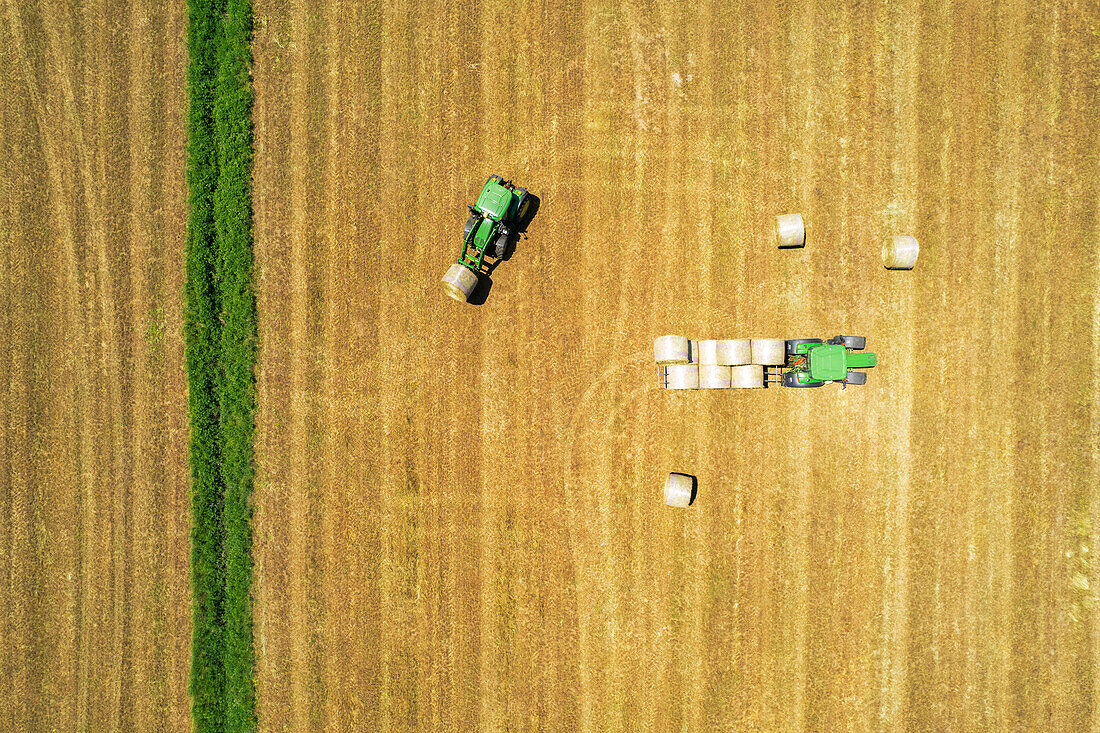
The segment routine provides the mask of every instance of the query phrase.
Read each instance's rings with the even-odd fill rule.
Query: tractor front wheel
[[[497,237],[492,246],[491,255],[498,260],[502,260],[506,254],[508,239],[508,234],[502,233]]]

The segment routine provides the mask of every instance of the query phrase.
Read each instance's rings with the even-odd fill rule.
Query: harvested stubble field
[[[790,4],[733,11],[726,2],[461,4],[398,1],[371,8],[349,3],[257,3],[256,216],[262,351],[259,384],[256,628],[260,719],[273,728],[596,729],[1089,727],[1098,723],[1096,579],[1100,337],[1098,262],[1095,7],[1004,2],[988,13],[968,4]],[[654,335],[680,332],[702,337],[827,335],[864,333],[881,358],[867,388],[674,394],[656,392],[650,347]],[[436,282],[455,253],[463,209],[491,171],[513,178],[542,197],[541,209],[481,307],[445,301]],[[916,233],[924,249],[914,272],[883,271],[877,248],[890,233]],[[688,512],[663,508],[658,490],[669,469],[698,474],[701,498]],[[809,222],[806,250],[778,252],[769,240],[773,215],[800,210]]]
[[[376,3],[258,1],[256,8],[256,248],[261,339],[256,492],[256,630],[259,720],[270,729],[595,730],[1090,728],[1100,725],[1100,613],[1096,607],[1100,456],[1100,264],[1097,7],[1088,3],[785,3],[776,5],[717,2]],[[880,360],[865,388],[668,394],[655,389],[652,337],[677,332],[700,338],[829,336],[863,333]],[[494,171],[538,193],[542,207],[480,307],[445,300],[437,282],[456,254],[464,207]],[[922,253],[913,272],[884,271],[878,249],[887,234],[917,235]],[[670,469],[698,475],[700,497],[686,512],[663,507],[659,490]],[[775,214],[792,211],[807,217],[808,247],[778,252],[771,237]]]
[[[255,635],[260,726],[265,729],[578,729],[1095,728],[1100,722],[1100,536],[1100,263],[1097,6],[1089,2],[884,4],[568,3],[326,2],[256,3],[256,258],[261,340],[257,437]],[[0,308],[0,690],[0,729],[188,728],[187,436],[181,317],[183,222],[184,10],[141,3],[3,2]],[[655,390],[652,337],[823,336],[864,333],[880,360],[865,388],[672,394]],[[458,306],[438,292],[469,202],[492,171],[540,195],[542,207],[481,306]],[[913,232],[923,247],[913,272],[884,272],[877,258],[882,237]],[[688,511],[663,507],[659,487],[670,469],[698,474],[701,496]],[[773,215],[800,210],[810,233],[805,250],[777,251],[770,240]]]
[[[148,1],[71,3],[3,0],[0,17],[0,405],[0,731],[189,730],[190,605],[186,387],[184,375],[181,308],[184,220],[185,13],[182,6]]]

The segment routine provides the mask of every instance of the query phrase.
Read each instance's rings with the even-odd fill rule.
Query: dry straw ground
[[[1095,128],[1100,10],[1091,2],[907,3],[574,3],[313,2],[256,4],[256,246],[261,335],[256,503],[256,642],[260,725],[267,729],[657,729],[1095,728],[1100,722],[1100,610],[1097,606],[1100,487],[1100,141]],[[183,229],[182,11],[141,4],[3,3],[3,199],[0,545],[1,728],[187,727],[186,435],[178,300]],[[655,334],[825,336],[843,331],[866,335],[881,359],[865,388],[681,394],[656,392],[649,350]],[[436,283],[455,251],[463,209],[491,171],[515,178],[542,197],[542,208],[480,307],[445,301]],[[923,253],[912,273],[882,271],[877,244],[890,233],[916,233]],[[686,512],[661,506],[660,483],[670,469],[699,475],[700,500]],[[810,233],[805,251],[777,251],[770,241],[772,216],[800,210]]]
[[[1019,727],[1068,730],[1100,725],[1096,584],[1100,336],[1097,95],[1098,6],[1079,2],[922,3],[532,2],[261,2],[256,5],[257,247],[261,328],[256,618],[260,719],[273,728],[655,730]],[[828,337],[839,332],[865,334],[881,360],[865,388],[681,394],[657,393],[651,357],[654,335]],[[467,202],[494,171],[541,195],[542,207],[512,259],[499,267],[485,305],[461,307],[442,296],[437,282],[454,256]],[[913,272],[885,272],[878,258],[883,237],[913,232],[923,247]],[[659,491],[670,469],[698,474],[701,498],[688,512],[664,508]],[[810,238],[805,250],[777,251],[770,239],[775,213],[803,213]]]
[[[186,393],[181,332],[182,257],[185,198],[183,171],[185,16],[182,6],[148,1],[71,3],[5,0],[0,7],[0,351],[0,679],[0,729],[7,731],[190,729],[187,689],[190,631]]]

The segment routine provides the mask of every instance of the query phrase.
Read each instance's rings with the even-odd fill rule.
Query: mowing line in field
[[[302,2],[295,4],[291,19],[294,35],[290,47],[290,169],[291,257],[289,289],[290,323],[290,385],[289,400],[290,468],[291,486],[288,505],[288,518],[291,528],[288,564],[290,605],[288,609],[290,617],[290,709],[295,729],[304,730],[309,727],[312,710],[310,695],[312,688],[309,674],[310,638],[307,576],[309,571],[309,555],[312,536],[307,529],[310,509],[309,414],[306,366],[309,361],[309,283],[308,279],[309,237],[307,231],[308,175],[311,169],[309,157],[315,152],[310,144],[308,86],[310,82],[311,51],[316,45],[309,14],[317,6]]]
[[[914,530],[914,543],[936,559],[936,580],[913,582],[937,588],[933,642],[926,645],[934,664],[931,676],[914,663],[911,675],[928,680],[924,687],[950,690],[927,701],[914,701],[911,721],[919,726],[938,725],[951,727],[990,726],[981,718],[980,705],[988,690],[991,632],[987,623],[992,606],[989,590],[994,578],[995,517],[989,516],[988,453],[982,449],[993,444],[978,416],[997,407],[984,402],[991,392],[969,389],[962,382],[966,375],[951,367],[954,356],[951,344],[966,343],[976,352],[992,352],[998,347],[987,340],[999,313],[992,298],[975,298],[975,293],[991,291],[993,283],[975,273],[974,289],[946,288],[919,308],[941,328],[930,331],[927,345],[918,346],[918,353],[936,353],[936,371],[943,376],[930,393],[918,397],[923,402],[938,401],[940,431],[925,430],[927,445],[943,444],[943,474],[934,485],[938,488],[935,531]],[[924,208],[925,223],[919,233],[936,268],[934,280],[947,283],[970,262],[992,263],[997,241],[988,228],[989,219],[974,213],[994,211],[996,195],[988,172],[994,168],[997,153],[995,136],[984,133],[997,127],[997,109],[991,93],[998,81],[989,72],[998,51],[995,27],[987,23],[966,30],[951,22],[960,8],[948,5],[925,17],[922,67],[929,70],[924,97],[943,95],[944,104],[928,108],[921,126],[932,134],[924,136],[923,158],[933,180],[922,186],[933,206]],[[911,600],[913,609],[925,606],[918,597]],[[953,241],[967,242],[963,247],[948,246]],[[957,394],[955,400],[943,400],[945,394]],[[940,433],[958,438],[944,441]],[[982,275],[993,277],[992,266]]]
[[[908,712],[909,577],[910,535],[910,483],[913,461],[911,435],[911,415],[913,403],[913,387],[912,383],[901,385],[895,404],[898,473],[896,490],[888,507],[887,528],[883,544],[886,549],[885,582],[883,604],[883,643],[885,647],[881,667],[881,698],[877,718],[880,723],[899,730]],[[892,165],[891,185],[895,199],[905,212],[913,212],[917,202],[916,182],[917,172],[915,127],[916,59],[920,13],[911,2],[889,19],[893,26],[886,38],[892,40],[895,56],[890,61],[887,74],[893,86],[894,112],[894,134],[886,137],[896,145],[887,155],[900,161]],[[912,283],[907,281],[891,289],[898,317],[907,324],[896,339],[898,358],[896,374],[912,375],[914,335]],[[916,217],[911,213],[898,218],[911,229],[916,223]]]
[[[153,394],[151,340],[147,335],[152,322],[150,293],[152,289],[148,269],[153,261],[151,215],[148,197],[152,189],[150,166],[151,127],[149,118],[152,104],[149,86],[151,48],[146,44],[139,43],[130,48],[127,115],[130,122],[128,210],[131,214],[129,259],[131,290],[128,318],[133,325],[131,330],[133,373],[133,422],[130,450],[133,457],[130,480],[135,488],[152,485],[153,426],[148,411],[155,402]],[[161,673],[149,663],[156,663],[153,652],[149,600],[157,580],[154,571],[135,575],[130,608],[134,617],[134,700],[133,719],[143,726],[152,726],[155,703],[158,717],[166,706],[151,681]],[[142,560],[150,558],[157,533],[153,533],[150,518],[154,510],[153,496],[144,491],[134,491],[130,557]],[[132,2],[129,8],[129,37],[148,38],[150,19],[146,2]]]
[[[1091,397],[1089,415],[1089,428],[1091,493],[1089,501],[1089,516],[1091,523],[1090,541],[1088,547],[1091,556],[1090,571],[1088,575],[1090,598],[1092,604],[1090,622],[1093,679],[1091,694],[1091,727],[1094,731],[1100,729],[1100,611],[1097,607],[1100,602],[1100,495],[1100,186],[1095,186],[1096,199],[1090,202],[1092,226],[1089,238],[1093,244],[1093,280],[1091,289],[1093,294],[1091,318]],[[1098,161],[1095,173],[1100,178],[1100,134],[1095,139],[1094,160]]]
[[[14,552],[12,525],[12,461],[15,448],[10,436],[13,411],[9,400],[14,378],[14,301],[13,292],[16,281],[12,260],[16,249],[15,223],[19,218],[14,191],[6,186],[0,193],[0,393],[6,400],[0,415],[0,609],[0,638],[13,641],[15,632],[11,610],[16,604],[12,579]],[[7,150],[19,143],[14,129],[20,118],[11,111],[21,99],[14,94],[7,94],[0,103],[0,149]],[[0,690],[11,700],[16,700],[16,691],[12,689],[14,644],[0,644]],[[16,180],[16,155],[0,159],[0,175],[5,180]],[[0,725],[10,730],[15,726],[13,706],[7,706],[0,714]],[[5,54],[0,60],[0,73],[11,79],[19,73],[9,65],[10,54]],[[9,34],[5,32],[0,38],[7,43]]]
[[[1008,343],[1018,331],[1018,297],[1020,266],[1021,234],[1021,139],[1016,127],[1024,106],[1024,94],[1021,83],[1021,43],[1010,38],[999,45],[997,76],[999,126],[996,143],[996,164],[994,168],[994,236],[1003,246],[994,249],[993,272],[995,301],[1000,315],[991,325],[991,340],[996,344]],[[984,702],[989,724],[1002,729],[1008,728],[1012,719],[1009,708],[1011,697],[1013,600],[1014,596],[1013,545],[1014,488],[1016,484],[1016,459],[1012,454],[1017,443],[1016,423],[1011,414],[1012,385],[1002,381],[996,392],[1001,398],[996,400],[1001,419],[993,437],[994,456],[1011,456],[1008,460],[991,460],[988,479],[997,490],[995,504],[999,515],[996,558],[993,573],[996,625],[1001,631],[996,638],[992,699]],[[1013,3],[997,23],[1003,27],[1022,27],[1024,4]]]
[[[1038,305],[1030,341],[1039,347],[1038,376],[1041,384],[1052,385],[1056,375],[1052,353],[1054,306],[1054,273],[1052,248],[1061,240],[1052,229],[1056,225],[1061,185],[1056,169],[1054,137],[1058,134],[1061,77],[1054,70],[1054,62],[1058,53],[1062,28],[1061,9],[1056,5],[1044,10],[1041,52],[1038,59],[1037,99],[1043,131],[1036,152],[1042,156],[1037,185],[1039,200],[1031,239],[1039,248],[1029,263],[1036,277],[1044,283],[1039,294],[1032,294],[1032,306]],[[1055,462],[1050,460],[1056,428],[1056,406],[1051,398],[1058,389],[1046,389],[1037,399],[1038,484],[1046,490],[1032,494],[1035,512],[1032,519],[1045,524],[1047,516],[1055,515],[1052,528],[1057,536],[1039,547],[1035,589],[1044,616],[1057,614],[1060,610],[1059,588],[1054,581],[1062,576],[1063,559],[1059,542],[1064,523],[1064,484],[1055,480]],[[1056,618],[1051,620],[1034,640],[1038,642],[1034,659],[1040,676],[1034,686],[1024,683],[1020,685],[1021,697],[1033,699],[1037,688],[1046,693],[1040,703],[1041,712],[1032,706],[1034,727],[1040,727],[1045,718],[1054,728],[1068,730],[1063,708],[1059,705],[1061,681],[1058,674],[1059,658],[1064,652]],[[1025,634],[1025,624],[1021,624],[1021,635]]]
[[[1091,702],[1096,670],[1091,666],[1090,621],[1092,587],[1089,583],[1091,524],[1097,520],[1089,514],[1092,490],[1089,484],[1091,448],[1081,438],[1089,434],[1089,415],[1085,405],[1094,400],[1089,356],[1091,304],[1083,295],[1093,287],[1092,260],[1096,245],[1088,237],[1096,214],[1086,193],[1095,189],[1098,181],[1095,159],[1097,140],[1095,134],[1081,135],[1094,127],[1091,111],[1098,98],[1094,70],[1100,54],[1081,40],[1097,38],[1095,12],[1072,6],[1058,8],[1053,24],[1057,31],[1045,55],[1043,75],[1050,152],[1048,158],[1049,207],[1043,219],[1044,247],[1050,290],[1048,363],[1043,397],[1049,402],[1048,474],[1054,508],[1046,514],[1054,517],[1051,543],[1051,613],[1054,641],[1052,700],[1054,725],[1064,729],[1085,729],[1093,717]],[[1066,348],[1065,343],[1081,344],[1081,348]]]
[[[340,688],[337,660],[344,646],[333,632],[350,621],[341,610],[347,594],[339,591],[333,576],[340,566],[335,555],[334,532],[346,475],[337,442],[337,431],[346,429],[341,423],[342,410],[336,404],[337,384],[342,381],[337,352],[343,330],[336,316],[339,298],[333,292],[325,292],[321,345],[323,350],[320,380],[320,411],[323,463],[320,498],[323,513],[320,524],[321,583],[316,584],[321,592],[319,598],[322,608],[315,622],[323,624],[319,637],[322,660],[317,669],[317,677],[324,680],[322,700],[324,725],[333,726],[339,721],[336,690]],[[323,282],[339,288],[341,278],[337,231],[337,212],[340,199],[345,193],[338,165],[341,111],[351,95],[340,94],[341,60],[344,49],[339,37],[345,7],[335,2],[328,2],[320,15],[324,27],[323,60],[316,65],[322,76],[320,85],[324,102],[324,179],[329,183],[324,189],[322,222],[318,232],[322,240]]]
[[[564,375],[554,430],[540,431],[547,460],[556,466],[557,488],[548,498],[566,511],[548,511],[546,518],[544,545],[547,553],[543,575],[547,595],[545,615],[551,627],[547,632],[550,643],[547,652],[551,684],[547,692],[547,727],[561,729],[577,729],[580,724],[578,717],[583,697],[576,660],[583,651],[578,649],[577,572],[575,541],[570,522],[566,481],[572,465],[562,460],[568,446],[562,434],[569,419],[580,376],[573,367],[579,347],[571,337],[572,324],[580,320],[579,302],[561,303],[566,315],[553,345],[560,349]],[[581,237],[583,216],[578,199],[584,163],[582,146],[583,116],[579,113],[585,92],[584,59],[587,52],[580,16],[583,9],[582,0],[562,0],[546,13],[554,22],[546,28],[544,58],[564,61],[546,66],[552,70],[547,91],[547,173],[538,183],[545,190],[535,190],[547,207],[532,224],[532,239],[542,237],[544,242],[575,242]],[[545,263],[537,272],[546,305],[558,301],[559,283],[568,282],[575,275],[568,245],[561,249],[541,244],[539,251]],[[552,320],[544,319],[539,326],[551,329]]]
[[[14,730],[29,730],[32,705],[38,702],[34,696],[29,659],[33,650],[33,639],[29,630],[33,605],[33,590],[28,577],[34,564],[29,552],[29,496],[27,455],[29,406],[27,363],[29,359],[29,320],[27,313],[29,274],[27,248],[15,247],[6,253],[8,260],[7,270],[10,278],[8,323],[10,340],[6,343],[9,355],[7,388],[5,392],[5,432],[8,449],[8,460],[4,466],[6,493],[4,521],[8,525],[7,572],[3,580],[6,604],[4,609],[6,662],[3,676],[10,702],[6,715]],[[18,21],[14,19],[15,35],[19,40]],[[9,4],[9,19],[16,12]],[[17,216],[23,216],[18,207],[13,207]],[[32,80],[28,79],[28,88],[33,89]]]
[[[375,0],[356,10],[365,33],[357,39],[364,59],[352,67],[362,70],[362,82],[357,88],[367,90],[363,122],[359,128],[367,139],[368,155],[361,166],[355,165],[356,157],[348,160],[354,174],[362,173],[371,184],[357,194],[362,200],[351,205],[355,213],[351,219],[354,231],[361,232],[367,243],[357,277],[363,297],[352,301],[360,336],[359,351],[372,354],[372,358],[361,363],[358,379],[358,403],[362,408],[357,415],[360,471],[356,474],[361,482],[374,480],[371,467],[379,462],[376,436],[377,416],[373,382],[377,361],[375,356],[382,342],[378,319],[379,293],[382,287],[370,277],[384,261],[377,232],[382,210],[382,175],[380,155],[382,92],[382,54],[381,3]],[[377,519],[379,515],[378,488],[356,513],[363,541],[357,543],[357,537],[350,538],[357,546],[353,555],[364,578],[362,594],[355,610],[368,632],[379,638],[384,621],[380,601],[380,571],[378,563],[381,541]],[[360,696],[365,698],[365,713],[356,712],[364,727],[379,727],[380,721],[376,682],[381,677],[381,660],[375,645],[356,648],[357,689]]]
[[[298,635],[291,609],[296,601],[294,577],[302,546],[296,544],[297,523],[293,505],[297,485],[293,471],[296,448],[291,431],[296,417],[290,395],[294,376],[291,359],[297,345],[290,339],[295,288],[293,250],[297,207],[289,203],[294,198],[296,167],[292,166],[293,74],[292,54],[305,40],[290,33],[294,26],[284,3],[260,2],[255,9],[259,24],[254,41],[256,97],[253,113],[256,133],[255,244],[259,346],[257,381],[257,474],[255,500],[256,619],[258,718],[261,727],[274,730],[293,725],[296,658],[293,654]]]
[[[163,356],[167,378],[161,393],[161,404],[165,413],[165,442],[164,459],[168,466],[166,512],[170,516],[184,519],[168,524],[167,543],[164,623],[169,645],[166,681],[173,724],[182,727],[192,724],[187,686],[190,665],[191,613],[192,594],[189,573],[190,547],[190,469],[188,457],[188,424],[184,309],[186,248],[187,189],[186,180],[187,84],[187,6],[174,6],[165,21],[165,37],[172,39],[163,46],[164,94],[161,108],[154,111],[164,116],[163,138],[166,142],[158,219],[161,225],[165,272],[161,283],[164,314],[165,351]]]
[[[848,31],[849,25],[819,13],[814,1],[801,6],[801,15],[790,19],[788,69],[790,78],[787,131],[796,139],[787,138],[791,156],[790,184],[796,191],[798,206],[812,222],[818,212],[815,179],[821,175],[843,179],[843,171],[818,166],[815,151],[816,136],[828,111],[831,97],[827,94],[823,103],[817,90],[817,39],[833,35],[828,46],[843,49],[848,43],[847,36],[835,37]],[[787,452],[790,464],[797,467],[789,480],[781,480],[781,485],[793,483],[798,487],[798,497],[791,511],[793,568],[783,584],[790,587],[788,602],[794,607],[782,614],[792,616],[789,642],[793,647],[793,667],[790,671],[789,691],[783,683],[776,695],[789,705],[788,714],[795,726],[805,729],[807,720],[808,618],[811,547],[809,534],[812,499],[814,448],[806,437],[812,434],[810,410],[793,410],[788,413],[786,436],[791,436]],[[789,288],[794,321],[815,322],[816,304],[806,285],[814,280],[814,255],[829,245],[820,236],[812,242],[811,258],[791,279],[799,284]],[[781,330],[776,337],[798,337],[802,334]],[[818,234],[833,230],[823,222],[816,227]],[[776,675],[782,681],[786,675]],[[833,93],[844,92],[834,88]]]
[[[11,39],[27,91],[28,98],[41,142],[49,193],[66,257],[66,262],[73,263],[73,236],[62,173],[57,164],[57,147],[48,125],[43,96],[38,87],[31,67],[21,19],[14,5],[9,2],[7,7]],[[18,549],[17,535],[14,531],[9,536],[9,547],[12,558]],[[22,450],[9,450],[9,466],[17,466]],[[13,729],[25,727],[28,722],[17,717],[10,721]],[[12,690],[11,699],[17,700],[25,698],[17,684]],[[74,314],[78,312],[75,306],[77,299],[75,291],[70,291],[70,306]],[[86,361],[82,359],[78,367],[78,373],[82,375],[86,384]],[[79,674],[74,699],[79,697],[80,681],[86,678]],[[9,389],[13,389],[18,380],[17,374],[11,377]],[[75,567],[79,584],[83,580],[79,564]],[[12,480],[9,484],[9,492],[13,492],[19,483]],[[29,282],[24,272],[17,279],[21,282]],[[15,685],[17,678],[12,669],[9,677]],[[9,494],[10,506],[14,507],[14,492]],[[75,284],[80,281],[71,275],[68,282]],[[24,439],[13,444],[26,446],[28,442]],[[19,624],[13,623],[12,631],[23,628]],[[24,605],[14,601],[12,608],[20,608]],[[79,614],[79,600],[73,609]],[[78,641],[74,646],[78,655],[80,647]],[[9,405],[18,405],[17,400],[11,399]],[[16,522],[12,513],[13,524],[18,527],[21,522]],[[26,708],[17,706],[16,710],[26,712]],[[86,439],[81,441],[81,445],[87,446]],[[88,431],[80,431],[87,438]],[[13,432],[10,423],[7,432]],[[26,298],[20,298],[18,302],[23,303]],[[15,638],[14,633],[6,638]]]

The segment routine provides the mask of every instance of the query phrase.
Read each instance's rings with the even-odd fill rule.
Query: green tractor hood
[[[846,378],[848,369],[855,368],[866,368],[875,366],[877,362],[876,354],[870,353],[849,352],[842,344],[817,346],[809,350],[809,375],[812,380],[819,381],[840,381]]]

